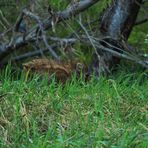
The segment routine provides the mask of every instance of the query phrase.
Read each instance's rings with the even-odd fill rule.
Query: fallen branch
[[[100,0],[87,0],[83,1],[77,2],[70,6],[65,10],[61,12],[57,12],[54,16],[48,18],[43,21],[43,30],[46,30],[52,27],[53,17],[56,17],[56,23],[58,23],[66,19],[68,19],[73,16],[76,15],[85,10],[89,7],[93,5],[99,1]],[[32,29],[27,32],[25,36],[22,35],[15,37],[14,41],[13,39],[13,44],[9,44],[9,42],[1,43],[0,44],[0,57],[1,61],[0,62],[8,55],[14,50],[17,49],[17,50],[21,47],[26,45],[27,44],[31,42],[35,42],[37,39],[37,30],[40,28],[39,25],[34,26]]]
[[[93,37],[88,34],[86,35],[81,35],[79,39],[73,38],[65,38],[63,39],[51,37],[53,40],[58,42],[58,43],[51,46],[54,50],[55,49],[62,43],[60,42],[66,42],[66,44],[73,44],[79,41],[90,46],[92,46],[97,54],[101,52],[108,52],[114,56],[119,58],[126,59],[139,64],[146,68],[148,68],[148,63],[139,55],[134,54],[134,52],[131,53],[131,50],[128,45],[125,45],[124,46],[123,49],[115,46],[110,43],[106,41],[104,40],[106,39],[101,39]],[[11,60],[16,62],[22,60],[26,58],[35,56],[40,55],[41,55],[41,51],[39,50],[37,51],[29,52],[22,55],[16,57]],[[47,49],[42,49],[41,48],[42,52],[46,52],[49,50]],[[108,47],[103,46],[102,43],[105,43]],[[124,48],[126,46],[126,51]],[[116,40],[115,42],[117,42]],[[124,44],[126,44],[125,42]],[[82,40],[79,40],[80,39]]]

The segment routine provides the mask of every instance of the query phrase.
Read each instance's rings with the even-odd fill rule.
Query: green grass
[[[18,74],[18,77],[11,74],[9,66],[5,71],[0,72],[0,148],[10,147],[15,148],[40,148],[49,147],[53,148],[70,147],[99,147],[124,148],[128,147],[133,148],[148,148],[148,83],[147,79],[148,75],[140,72],[131,72],[129,67],[125,70],[124,68],[113,76],[106,78],[101,77],[97,80],[93,78],[87,83],[82,80],[77,81],[74,77],[64,85],[58,84],[54,80],[49,84],[46,76],[42,81],[37,75],[30,79],[27,74]],[[145,32],[147,25],[145,25],[134,28],[129,41],[133,46],[145,51],[147,48],[147,43],[145,43],[146,33]],[[101,12],[107,1],[102,1],[91,8],[84,14],[85,22],[93,19],[99,16],[98,11]],[[50,3],[56,11],[63,10],[67,5],[61,0],[49,0]],[[12,10],[8,12],[8,9],[3,8],[6,15],[10,22],[15,22],[16,15],[20,8],[15,9],[11,8]],[[65,37],[66,34],[77,28],[76,24],[72,25],[71,24],[76,22],[69,22],[71,27],[64,30],[59,28],[56,33]],[[15,17],[11,17],[13,12]],[[27,1],[23,0],[22,3]]]
[[[82,80],[77,81],[74,77],[65,84],[58,84],[53,80],[49,85],[46,76],[42,81],[37,75],[30,79],[27,74],[22,74],[17,78],[12,75],[8,67],[4,72],[1,72],[0,79],[0,147],[38,148],[51,147],[99,147],[97,148],[104,147],[120,148],[131,147],[144,148],[148,147],[148,83],[145,73],[134,73],[123,71],[109,78],[105,78],[101,77],[97,80],[93,78],[87,83]]]

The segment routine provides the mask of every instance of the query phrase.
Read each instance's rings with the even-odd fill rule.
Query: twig
[[[121,53],[110,48],[107,48],[101,45],[98,41],[99,40],[96,40],[92,39],[93,43],[97,48],[99,51],[99,49],[105,51],[109,52],[113,55],[117,57],[126,59],[132,61],[141,65],[146,68],[148,68],[148,63],[142,60],[140,60],[142,59],[136,56],[132,56],[134,55],[129,54],[122,52],[124,53]],[[118,49],[117,47],[111,45],[114,49],[117,48],[119,51],[119,47]],[[92,44],[88,41],[87,42],[88,44]],[[121,49],[120,49],[121,51],[125,51]],[[86,40],[85,38],[85,42],[86,44]]]
[[[84,31],[90,42],[95,51],[95,52],[99,60],[100,58],[100,56],[97,51],[96,47],[93,42],[91,37],[90,36],[88,32],[83,25],[81,21],[77,21],[81,27]]]
[[[26,10],[25,8],[23,11],[23,12],[25,15],[33,19],[38,23],[40,31],[41,31],[41,35],[44,43],[46,47],[50,52],[55,59],[59,60],[59,58],[56,53],[55,53],[51,47],[48,43],[46,36],[46,34],[43,27],[43,24],[39,17],[31,12]]]
[[[1,10],[0,9],[0,14],[2,18],[2,19],[7,25],[7,27],[10,27],[10,23],[8,21],[4,16]]]
[[[148,17],[145,18],[136,22],[135,25],[140,25],[144,23],[148,22]]]
[[[24,54],[17,56],[11,59],[11,60],[16,62],[19,61],[24,60],[26,58],[37,56],[41,55],[43,51],[43,53],[49,52],[48,51],[48,50],[46,47],[45,49],[41,49],[36,51],[28,52]],[[77,39],[73,38],[65,38],[63,39],[52,37],[49,38],[52,39],[57,42],[60,42],[52,45],[51,44],[51,48],[54,50],[61,44],[62,41],[64,45],[65,42],[66,46],[68,44],[73,44],[77,41],[79,41]]]

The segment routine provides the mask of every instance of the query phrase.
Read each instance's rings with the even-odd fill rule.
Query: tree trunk
[[[114,43],[112,39],[114,39],[114,41],[121,42],[122,40],[127,41],[129,36],[131,32],[135,22],[140,8],[140,4],[142,3],[142,0],[112,0],[112,2],[110,6],[106,9],[102,17],[101,22],[100,31],[102,35],[103,38],[106,38],[105,41],[113,45],[113,46],[117,46],[118,45]],[[92,71],[94,72],[96,76],[97,76],[103,73],[104,74],[109,73],[113,66],[118,64],[120,61],[119,59],[111,55],[110,53],[106,52],[100,53],[100,51],[98,48],[98,53],[94,53],[93,57],[92,62],[90,65],[89,72],[92,73]],[[106,46],[106,44],[102,44],[105,46]],[[99,53],[99,58],[98,56]]]

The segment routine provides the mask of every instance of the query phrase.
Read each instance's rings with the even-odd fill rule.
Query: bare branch
[[[148,17],[145,18],[136,22],[135,25],[140,25],[144,23],[148,22]]]
[[[24,11],[23,9],[23,13],[27,16],[31,17],[32,18],[38,23],[39,27],[39,28],[41,32],[42,39],[46,47],[50,52],[55,59],[59,60],[59,57],[57,55],[48,43],[46,36],[46,34],[43,27],[43,24],[39,17],[31,12],[30,12],[25,9]]]
[[[22,55],[17,56],[13,58],[12,57],[12,61],[16,61],[14,62],[20,61],[26,58],[37,56],[39,56],[43,53],[45,53],[49,51],[48,48],[44,48],[46,49],[42,49],[34,51],[28,52]],[[47,37],[54,41],[58,42],[60,42],[52,45],[51,44],[51,48],[54,50],[60,46],[62,42],[62,44],[70,45],[76,43],[78,40],[74,38],[66,38],[62,39],[54,37]]]
[[[18,48],[23,46],[29,43],[29,42],[33,42],[37,40],[37,36],[36,31],[40,28],[39,24],[38,24],[30,30],[29,31],[24,37],[21,35],[15,38],[12,45],[11,45],[8,43],[4,43],[0,44],[0,59],[2,60],[11,52],[15,49],[19,49]],[[55,14],[57,18],[57,22],[55,23],[58,23],[62,21],[71,17],[72,16],[76,15],[85,10],[89,7],[93,5],[99,1],[100,0],[84,0],[86,1],[81,1],[74,4],[69,7],[65,10],[61,12],[59,12]],[[43,21],[43,25],[42,25],[44,30],[48,29],[52,27],[52,17],[49,17]]]

